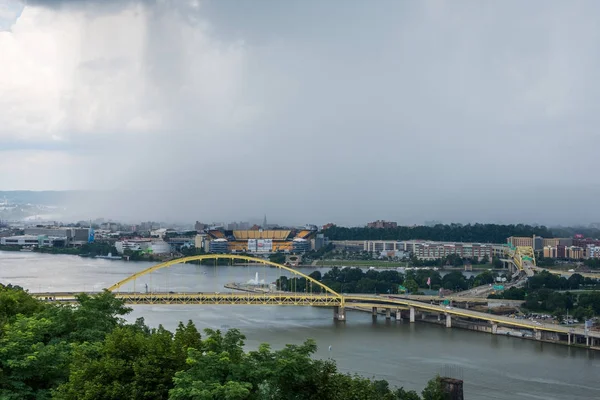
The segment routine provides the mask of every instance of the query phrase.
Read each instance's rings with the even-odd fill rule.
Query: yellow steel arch
[[[172,260],[159,264],[153,266],[132,275],[122,280],[108,288],[107,290],[112,292],[118,289],[123,285],[142,276],[153,272],[160,269],[170,267],[170,266],[191,261],[205,260],[210,259],[220,259],[241,260],[259,263],[276,267],[289,271],[294,274],[304,278],[322,288],[327,292],[337,297],[343,298],[341,295],[325,285],[311,277],[284,265],[258,258],[240,255],[222,254],[208,254],[202,255],[190,256]]]

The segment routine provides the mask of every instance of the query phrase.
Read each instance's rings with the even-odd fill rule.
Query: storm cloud
[[[273,2],[207,1],[27,1],[0,37],[0,162],[2,189],[94,189],[108,192],[75,203],[79,216],[179,220],[236,220],[267,215],[272,222],[360,224],[380,218],[415,224],[423,221],[581,223],[600,221],[595,201],[600,192],[595,172],[599,143],[597,106],[599,102],[600,5],[596,2],[533,1],[529,2],[432,1],[414,2],[382,1]]]

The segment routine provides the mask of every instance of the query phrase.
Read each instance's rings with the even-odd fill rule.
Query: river
[[[334,359],[341,371],[388,380],[390,384],[420,391],[433,376],[447,372],[465,381],[465,398],[470,399],[511,399],[578,400],[600,398],[600,354],[590,350],[455,329],[448,329],[432,324],[388,321],[381,317],[374,322],[368,313],[348,312],[346,323],[333,322],[331,309],[303,307],[243,306],[135,306],[128,319],[143,317],[150,326],[163,325],[172,331],[179,321],[193,320],[198,328],[239,328],[247,337],[247,347],[256,348],[261,342],[269,342],[275,350],[289,343],[298,344],[308,338],[315,339],[319,347],[317,357]],[[0,252],[0,283],[19,285],[31,291],[97,291],[153,264],[151,263],[89,259],[73,256],[17,252]],[[263,273],[264,268],[216,267],[208,266],[180,265],[166,271],[158,271],[138,284],[140,292],[147,283],[152,290],[224,291],[223,285],[233,280],[244,281],[254,278],[256,272]],[[308,274],[316,269],[301,270]]]

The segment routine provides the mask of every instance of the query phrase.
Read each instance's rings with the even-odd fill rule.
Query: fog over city
[[[168,1],[0,0],[0,190],[92,190],[96,192],[74,196],[68,207],[74,217],[211,222],[269,217],[269,221],[294,224],[331,222],[356,226],[378,218],[409,224],[426,221],[570,224],[599,222],[600,179],[596,175],[599,143],[600,67],[600,2],[594,1],[327,1]]]

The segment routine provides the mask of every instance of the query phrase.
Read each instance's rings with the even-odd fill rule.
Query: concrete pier
[[[397,307],[395,315],[396,321],[402,321],[402,317],[401,310],[402,309],[398,308]]]
[[[496,323],[492,323],[492,334],[497,334],[498,326],[498,324]]]
[[[386,308],[385,311],[385,316],[386,320],[392,319],[391,318],[391,310],[390,308]]]
[[[346,321],[346,311],[344,307],[336,306],[334,308],[334,320],[341,321]]]
[[[410,319],[409,319],[411,323],[414,323],[415,321],[415,311],[414,307],[410,307],[409,310],[410,314],[408,315],[410,315]]]
[[[451,320],[451,316],[450,314],[446,314],[446,326],[447,328],[451,328],[452,325]]]
[[[372,315],[373,319],[376,319],[378,314],[378,310],[377,307],[372,307]]]

